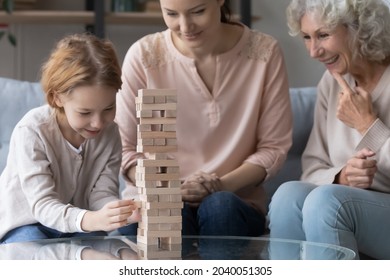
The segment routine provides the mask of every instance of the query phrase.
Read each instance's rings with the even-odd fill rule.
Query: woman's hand
[[[339,95],[339,102],[337,110],[337,118],[348,126],[357,130],[363,135],[368,129],[375,121],[377,117],[374,111],[371,99],[371,95],[361,87],[356,87],[354,92],[339,73],[333,73],[334,77],[340,86],[342,90]]]
[[[87,211],[82,219],[81,226],[84,231],[111,231],[119,228],[128,224],[129,224],[128,219],[132,216],[134,211],[137,209],[137,205],[135,201],[131,200],[119,200],[115,201],[112,201],[108,203],[101,209],[97,211]]]
[[[216,174],[210,174],[200,171],[187,178],[184,182],[181,187],[181,192],[183,201],[188,203],[190,206],[195,207],[199,206],[203,199],[212,193],[217,191],[221,189],[221,182]]]
[[[203,185],[203,187],[207,189],[207,190],[210,194],[221,190],[222,189],[222,185],[220,179],[215,173],[209,174],[202,171],[200,171],[195,174],[196,178],[197,181]]]
[[[336,179],[336,183],[364,189],[370,188],[372,184],[374,176],[377,170],[376,160],[368,158],[375,156],[374,152],[366,148],[359,151],[354,157],[349,160],[346,165],[339,174]]]

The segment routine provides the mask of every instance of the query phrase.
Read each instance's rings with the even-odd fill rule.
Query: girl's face
[[[71,143],[77,147],[83,143],[85,139],[95,138],[109,124],[114,120],[116,109],[116,92],[115,88],[98,86],[94,85],[95,86],[81,86],[77,87],[68,95],[59,95],[56,99],[56,104],[64,109],[65,118],[61,117],[59,119],[59,124],[64,137]]]
[[[165,23],[169,29],[173,32],[174,40],[186,48],[190,49],[200,47],[217,36],[219,31],[218,29],[221,23],[220,20],[220,7],[224,4],[224,0],[160,0],[161,7]]]
[[[311,57],[314,58],[323,63],[330,72],[336,72],[343,75],[351,70],[352,60],[352,53],[349,47],[348,38],[348,32],[346,27],[342,25],[337,26],[336,28],[332,30],[328,29],[314,13],[306,13],[301,20],[301,33]]]

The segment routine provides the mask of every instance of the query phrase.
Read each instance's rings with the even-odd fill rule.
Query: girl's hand
[[[131,200],[118,200],[116,201],[112,201],[108,203],[101,209],[97,211],[87,211],[85,214],[81,223],[81,226],[84,231],[111,231],[119,228],[128,224],[129,224],[128,219],[132,216],[133,212],[137,209],[137,205],[135,201]]]

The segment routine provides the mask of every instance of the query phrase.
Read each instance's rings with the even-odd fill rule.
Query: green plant
[[[9,27],[8,24],[5,24],[0,22],[0,40],[6,35],[8,39],[9,42],[14,46],[16,46],[16,37],[9,31]],[[7,13],[11,14],[13,11],[14,5],[13,0],[0,0],[0,5],[1,9],[5,10]]]

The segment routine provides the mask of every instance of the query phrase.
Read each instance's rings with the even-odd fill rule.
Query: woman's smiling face
[[[319,17],[317,17],[315,13],[306,13],[301,19],[301,34],[311,57],[323,63],[330,72],[336,72],[342,74],[349,72],[352,64],[352,54],[349,43],[348,31],[346,27],[342,25],[338,25],[335,29],[330,29],[324,25]]]
[[[195,48],[200,47],[214,38],[220,24],[221,13],[220,10],[225,1],[221,0],[160,0],[161,7],[165,23],[169,29],[173,32],[173,36],[178,40],[187,48]]]

